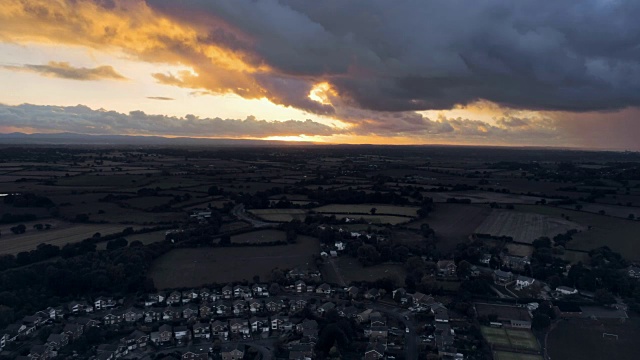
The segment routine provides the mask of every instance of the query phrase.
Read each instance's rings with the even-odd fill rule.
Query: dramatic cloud
[[[176,99],[170,97],[154,96],[150,96],[152,97],[147,97],[147,99],[155,100],[166,101],[171,101]]]
[[[67,62],[58,62],[52,61],[45,65],[40,65],[26,64],[22,66],[2,66],[6,69],[16,71],[20,71],[33,72],[41,75],[66,79],[79,80],[99,80],[103,79],[120,80],[125,80],[126,78],[117,72],[115,70],[112,66],[101,66],[93,68],[77,67],[73,67]]]
[[[511,108],[572,111],[619,109],[640,104],[640,2],[629,0],[606,1],[600,0],[543,2],[527,0],[506,3],[500,0],[466,1],[357,0],[353,1],[234,0],[177,2],[172,0],[91,1],[87,0],[25,0],[4,5],[0,10],[0,40],[60,42],[104,49],[112,48],[123,50],[143,60],[186,65],[194,70],[176,74],[153,74],[161,83],[214,93],[234,93],[247,98],[268,98],[273,102],[321,114],[335,114],[335,105],[317,103],[308,99],[309,92],[316,83],[328,82],[339,96],[358,108],[386,111],[446,109],[483,99]]]
[[[0,104],[0,127],[19,129],[30,129],[40,132],[68,132],[105,135],[110,134],[159,135],[201,137],[251,137],[260,138],[272,136],[290,136],[307,135],[328,136],[340,133],[341,130],[309,120],[303,121],[292,120],[282,121],[273,121],[259,120],[254,117],[249,117],[243,120],[212,118],[199,118],[190,114],[182,118],[159,115],[150,115],[140,111],[133,111],[128,114],[124,114],[113,111],[99,110],[94,110],[82,105],[70,107],[29,105],[10,106]]]

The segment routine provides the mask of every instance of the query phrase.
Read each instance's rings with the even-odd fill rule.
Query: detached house
[[[533,278],[520,275],[516,278],[516,287],[521,289],[524,288],[531,286],[535,281]]]
[[[157,344],[165,344],[171,342],[173,339],[173,329],[171,325],[166,324],[159,326],[158,336],[158,340]]]
[[[245,345],[236,343],[237,344],[223,344],[221,351],[222,360],[239,360],[243,359],[245,351]]]
[[[234,295],[234,290],[232,286],[228,285],[227,285],[222,288],[222,297],[225,299],[231,299]]]
[[[321,294],[331,295],[331,287],[329,284],[325,283],[324,283],[316,288],[316,293]]]
[[[284,304],[283,300],[271,298],[266,302],[265,307],[269,312],[274,313],[278,312],[282,309],[284,308]]]
[[[98,297],[94,302],[94,309],[97,311],[115,307],[116,306],[116,302],[111,298],[105,297]]]
[[[234,318],[229,320],[229,326],[231,333],[236,334],[247,334],[247,336],[250,332],[247,320],[238,318]]]
[[[439,275],[444,276],[456,276],[456,266],[454,261],[452,260],[441,260],[437,262],[437,270]]]
[[[167,305],[171,305],[173,304],[180,303],[181,301],[182,296],[180,292],[176,291],[174,291],[170,293],[166,300]]]
[[[499,270],[494,270],[493,277],[495,283],[501,285],[507,284],[513,280],[513,273],[509,272],[507,272],[497,269]]]
[[[138,330],[134,330],[131,334],[122,339],[121,339],[120,343],[126,346],[129,351],[137,349],[145,349],[149,340],[149,335],[143,332]]]
[[[252,285],[251,290],[253,294],[254,297],[268,297],[269,295],[268,286],[264,284],[256,284]]]
[[[47,339],[47,340],[45,345],[50,348],[54,349],[56,351],[65,346],[69,343],[69,335],[63,332],[62,333],[52,334],[51,333]]]
[[[270,328],[270,323],[268,319],[267,318],[259,317],[254,317],[256,316],[249,318],[249,324],[250,322],[252,332],[264,332],[268,333]]]
[[[219,320],[215,320],[211,325],[212,335],[220,338],[224,340],[226,340],[228,336],[229,331],[228,330],[228,324]]]
[[[209,324],[205,323],[195,323],[193,327],[194,338],[203,339],[210,339],[211,333]]]
[[[128,323],[134,323],[138,321],[143,318],[144,314],[142,310],[135,308],[130,308],[124,312],[124,321]]]
[[[384,357],[384,353],[385,349],[383,345],[376,342],[374,343],[369,343],[365,352],[364,359],[365,360],[376,360],[381,359]]]
[[[296,292],[300,293],[305,292],[306,292],[306,287],[307,287],[305,282],[301,280],[299,280],[295,282],[295,286]]]
[[[263,304],[261,300],[255,300],[255,299],[249,301],[249,309],[251,312],[252,313],[256,313],[261,311],[263,307]]]
[[[189,350],[182,355],[181,359],[184,360],[207,360],[209,357],[209,350],[203,347],[200,347],[192,346]]]
[[[252,297],[252,293],[250,288],[246,286],[236,285],[233,289],[233,294],[234,298],[242,298],[247,299]]]

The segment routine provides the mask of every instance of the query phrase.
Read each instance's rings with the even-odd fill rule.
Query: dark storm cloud
[[[321,80],[329,81],[341,96],[349,98],[358,106],[366,109],[399,111],[449,108],[483,99],[513,108],[578,111],[614,109],[640,105],[640,2],[633,0],[538,1],[524,0],[509,2],[494,0],[467,1],[457,0],[442,1],[332,0],[321,1],[267,0],[234,0],[177,2],[170,0],[148,0],[149,6],[172,18],[187,21],[194,19],[200,27],[208,24],[207,17],[220,19],[252,40],[241,40],[234,34],[213,26],[206,41],[216,41],[229,47],[252,53],[254,62],[263,61],[278,71],[284,82],[295,81],[285,75],[311,82]],[[286,104],[322,113],[328,109],[309,108],[301,99],[307,95],[299,91],[300,87],[279,85],[275,92]],[[275,82],[264,76],[255,80],[265,87]]]

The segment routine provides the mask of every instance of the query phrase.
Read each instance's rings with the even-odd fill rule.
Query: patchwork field
[[[249,232],[237,235],[231,236],[231,243],[258,243],[278,241],[286,241],[286,233],[282,231],[269,229],[270,230],[264,230]]]
[[[640,239],[637,234],[640,234],[640,222],[627,220],[608,216],[604,216],[585,212],[575,211],[547,206],[528,206],[516,206],[517,211],[525,211],[549,216],[560,217],[562,213],[569,217],[571,221],[579,224],[586,229],[573,236],[573,240],[567,244],[567,249],[572,249],[588,251],[601,246],[608,246],[613,250],[622,254],[628,259],[634,261],[640,260]],[[587,228],[591,225],[591,229]]]
[[[495,236],[507,236],[512,237],[514,241],[520,242],[531,243],[540,237],[545,236],[552,238],[556,235],[572,229],[583,230],[584,227],[574,222],[568,221],[559,217],[554,217],[537,214],[506,210],[493,209],[491,213],[475,231],[477,234],[487,234]]]
[[[300,236],[296,244],[279,246],[247,247],[193,248],[175,249],[154,261],[150,271],[150,276],[154,281],[156,287],[160,289],[187,287],[194,287],[214,283],[226,283],[234,281],[251,280],[256,274],[264,281],[269,281],[272,270],[278,267],[282,269],[303,266],[315,267],[312,256],[320,252],[319,241],[315,238]]]
[[[636,317],[623,322],[611,320],[607,321],[580,319],[575,319],[559,322],[548,335],[548,349],[549,355],[552,359],[575,360],[589,359],[594,360],[607,360],[611,359],[624,360],[637,360],[640,353],[640,343],[637,339],[640,334],[640,322]],[[603,335],[604,333],[617,335],[617,340],[614,336]]]
[[[426,219],[415,222],[408,225],[409,228],[420,228],[421,223],[426,223],[435,231],[438,249],[445,253],[453,250],[458,243],[469,241],[469,236],[474,233],[474,230],[481,224],[491,211],[488,206],[477,205],[455,204],[440,203],[435,205],[435,209],[429,215]]]
[[[126,226],[117,224],[72,224],[56,221],[52,221],[53,229],[38,231],[29,226],[27,228],[27,232],[19,235],[15,235],[8,231],[2,231],[2,236],[0,239],[0,253],[16,254],[20,252],[33,250],[41,243],[51,244],[61,246],[70,243],[78,242],[91,237],[96,233],[100,233],[102,236],[123,231]],[[47,221],[43,221],[35,223],[50,223]],[[134,230],[137,227],[133,226]]]
[[[297,209],[255,209],[253,210],[249,210],[248,212],[266,221],[279,222],[289,222],[293,220],[304,220],[307,212],[305,210]]]
[[[376,214],[394,215],[412,217],[417,216],[418,207],[412,207],[396,206],[380,204],[359,204],[355,205],[347,204],[332,204],[323,206],[313,209],[315,211],[319,213],[332,214],[371,214],[371,209],[376,208]]]

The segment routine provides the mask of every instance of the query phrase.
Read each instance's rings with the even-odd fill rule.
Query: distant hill
[[[62,133],[46,134],[40,133],[28,134],[16,132],[14,133],[0,134],[0,144],[13,145],[148,145],[156,145],[160,146],[173,145],[216,146],[278,146],[300,144],[295,142],[264,140],[230,139],[224,138],[194,138],[184,137],[172,138],[157,136],[108,135],[91,135],[72,133]]]

